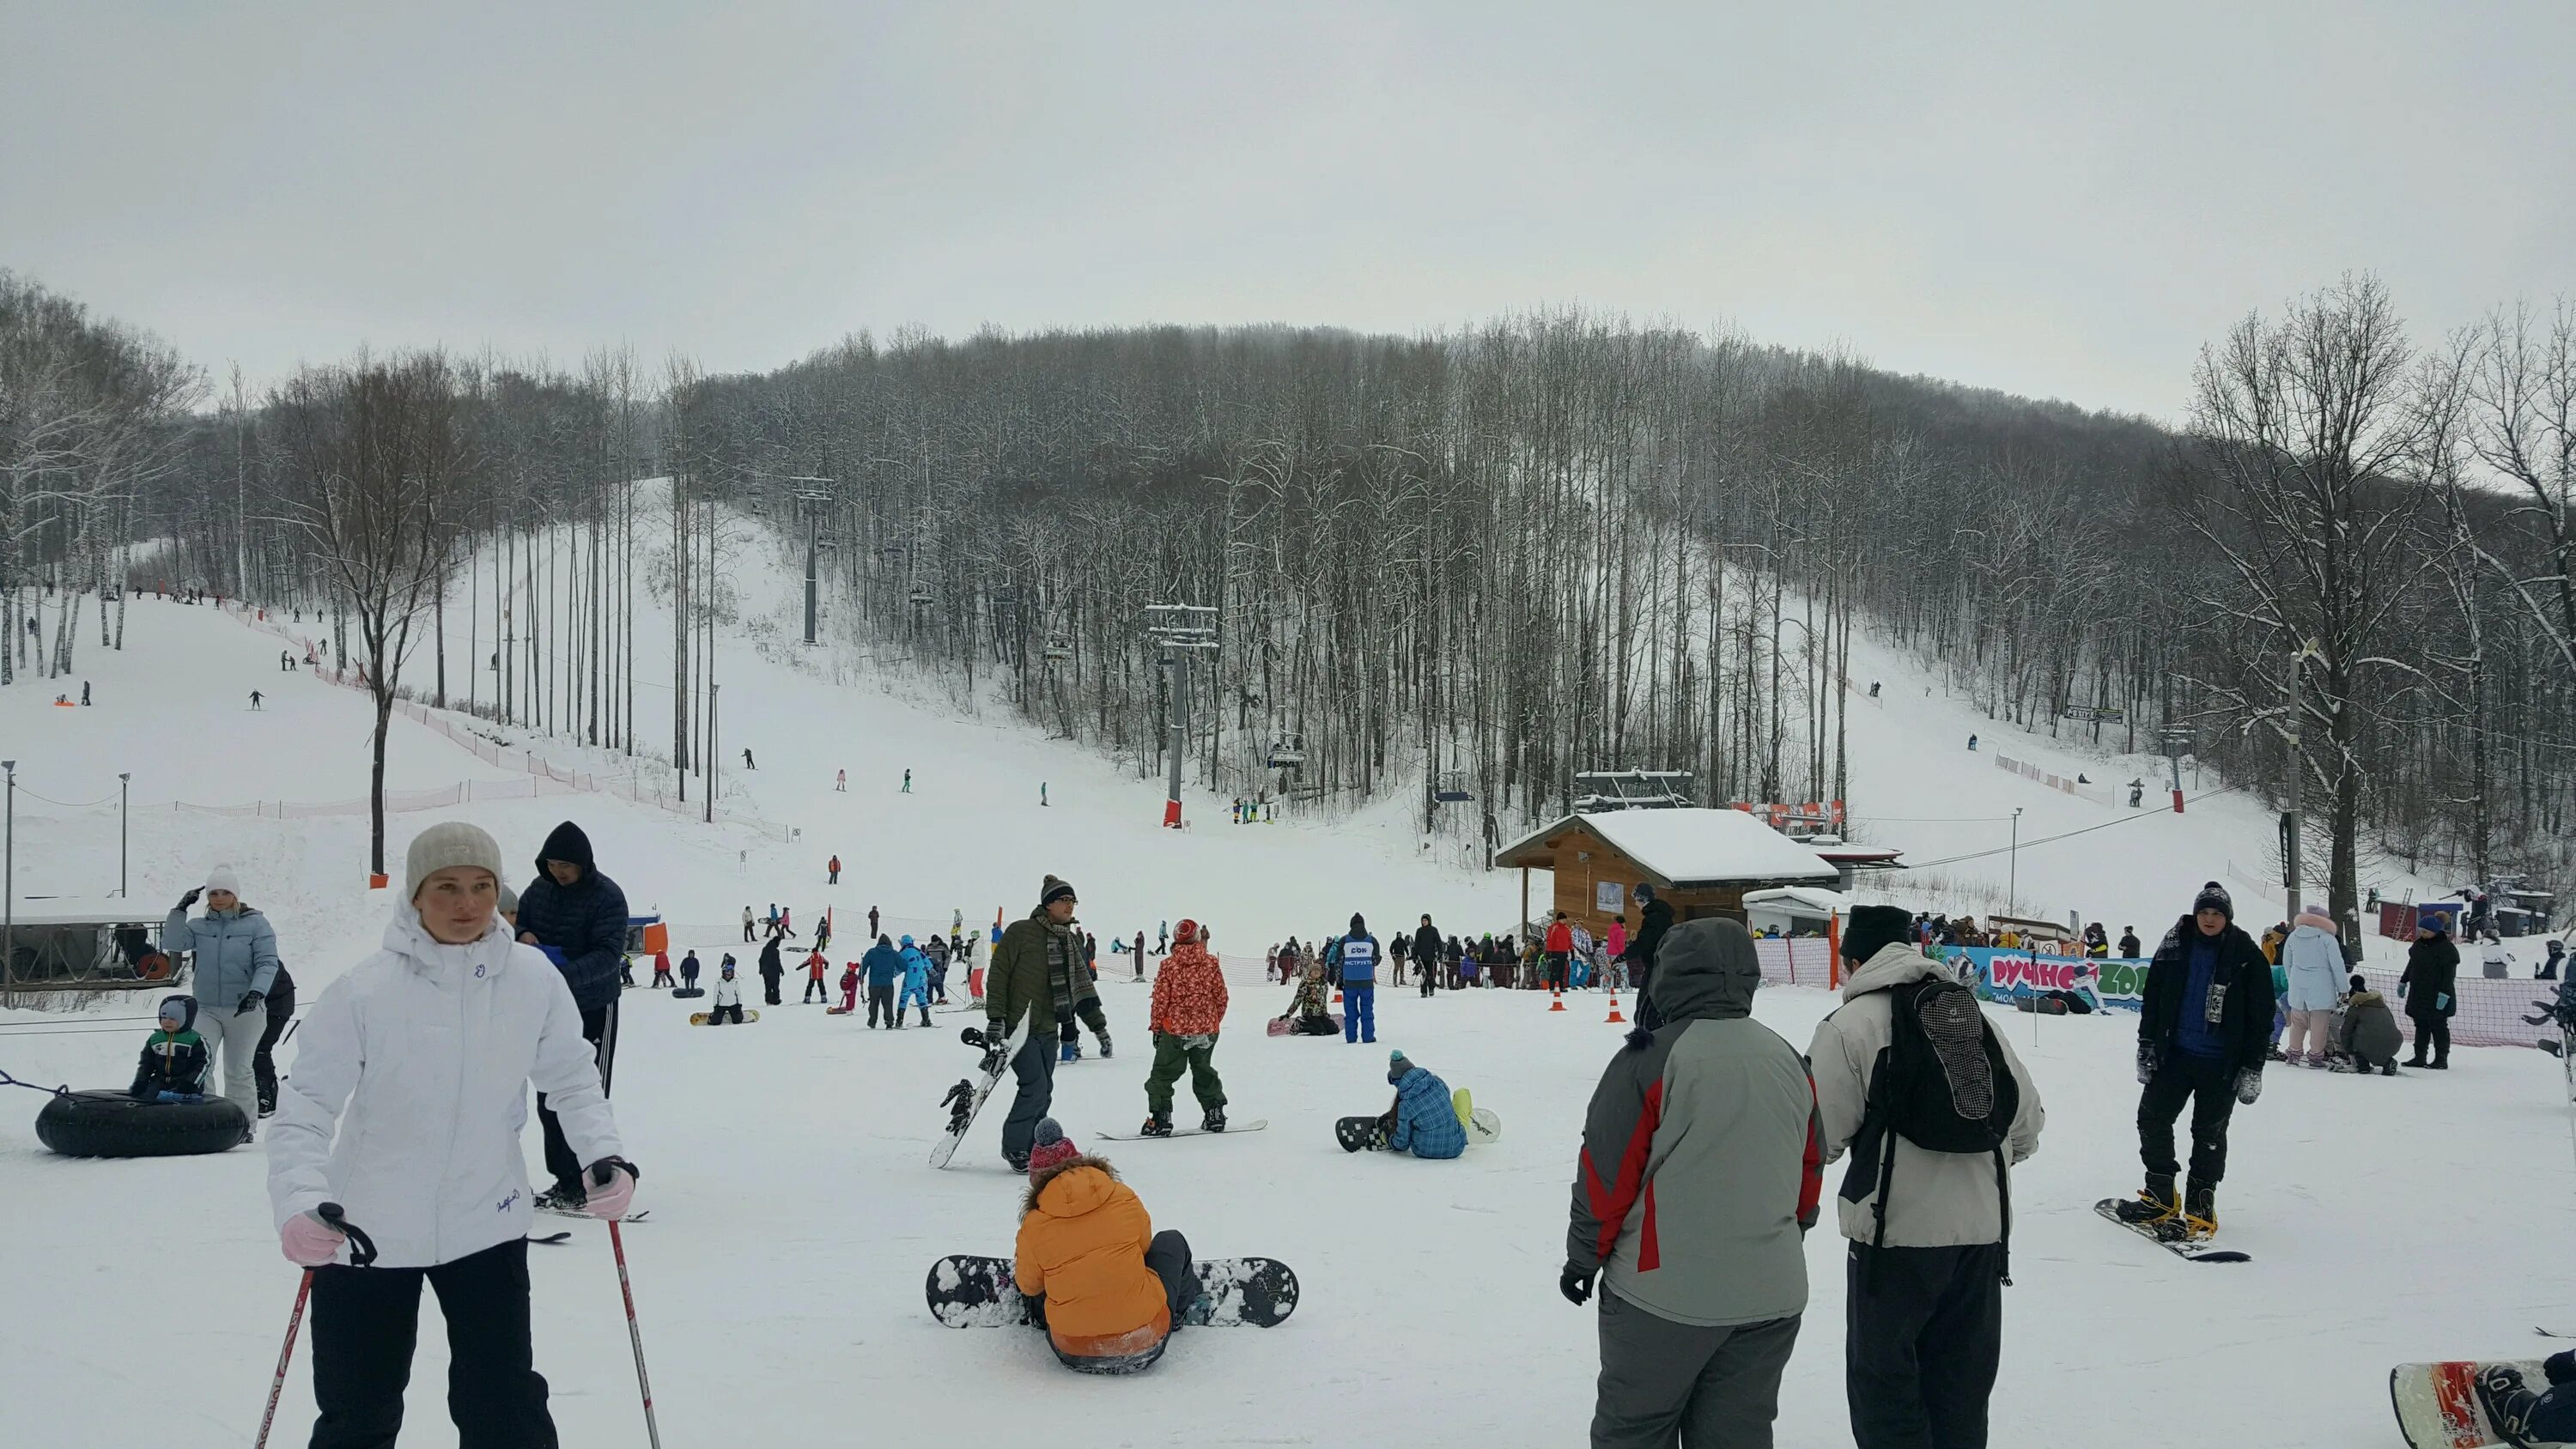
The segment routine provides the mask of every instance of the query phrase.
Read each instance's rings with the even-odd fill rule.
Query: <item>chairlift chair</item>
[[[1306,762],[1301,733],[1286,733],[1274,740],[1266,754],[1267,767],[1277,769],[1294,769]]]

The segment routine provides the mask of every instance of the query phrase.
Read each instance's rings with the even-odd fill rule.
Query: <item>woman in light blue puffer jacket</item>
[[[2327,1050],[2332,1043],[2332,1017],[2339,1004],[2347,965],[2331,918],[2322,907],[2312,903],[2304,906],[2283,946],[2282,959],[2287,979],[2286,1004],[2288,1022],[2283,1047],[2285,1063],[2325,1067]]]

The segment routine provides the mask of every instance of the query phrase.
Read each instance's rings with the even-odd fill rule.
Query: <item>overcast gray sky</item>
[[[853,331],[1280,321],[1414,332],[1546,303],[1576,302],[1804,346],[1842,345],[1884,367],[2169,417],[2182,407],[2195,348],[2236,317],[2360,268],[2380,271],[2418,332],[2437,333],[2513,297],[2576,289],[2576,3],[2160,3],[1507,5],[1181,4],[120,4],[0,0],[0,262],[165,336],[216,372],[235,359],[258,381],[356,349],[436,342],[572,361],[600,342],[689,351],[714,371],[775,367]]]

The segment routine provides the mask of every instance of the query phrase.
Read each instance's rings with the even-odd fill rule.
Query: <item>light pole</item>
[[[2024,808],[2016,806],[2013,811],[2011,825],[2012,831],[2008,870],[2008,914],[2017,915],[2017,868],[2018,822]]]
[[[120,772],[120,898],[128,893],[127,869],[128,855],[128,803],[131,772]]]
[[[0,760],[0,771],[6,774],[5,825],[0,825],[0,987],[14,983],[14,780],[15,759]]]

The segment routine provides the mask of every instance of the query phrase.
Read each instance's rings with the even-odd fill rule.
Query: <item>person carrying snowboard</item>
[[[744,1024],[739,982],[733,965],[729,961],[722,969],[713,991],[708,1025]]]
[[[1814,1086],[1797,1051],[1749,1015],[1762,970],[1744,927],[1719,917],[1692,921],[1673,932],[1655,967],[1667,1024],[1633,1030],[1608,1064],[1590,1101],[1572,1199],[1560,1293],[1579,1307],[1601,1288],[1597,1315],[1600,1367],[1590,1442],[1597,1449],[1667,1449],[1674,1445],[1765,1445],[1771,1441],[1781,1375],[1794,1347],[1809,1293],[1802,1239],[1820,1207],[1822,1147]]]
[[[1183,918],[1172,949],[1158,970],[1149,1007],[1154,1057],[1145,1086],[1150,1114],[1140,1131],[1151,1136],[1169,1136],[1173,1130],[1171,1116],[1175,1084],[1185,1068],[1190,1073],[1194,1096],[1203,1110],[1202,1131],[1225,1131],[1225,1094],[1212,1058],[1230,996],[1218,962],[1201,944],[1196,921]]]
[[[819,999],[829,1004],[829,993],[825,980],[828,962],[819,945],[809,956],[804,964],[808,973],[809,981],[799,1004],[809,1004]]]
[[[2251,1105],[2259,1095],[2275,1006],[2271,967],[2255,940],[2233,922],[2233,899],[2213,880],[2197,893],[2191,914],[2179,918],[2156,949],[2143,990],[2137,1072],[2142,1089],[2137,1121],[2146,1180],[2136,1200],[2119,1204],[2116,1214],[2130,1224],[2178,1224],[2189,1237],[2205,1238],[2216,1232],[2215,1190],[2224,1173],[2230,1120],[2236,1104]],[[2190,1103],[2192,1148],[2187,1193],[2178,1193],[2174,1122]]]
[[[1844,1004],[1818,1024],[1808,1054],[1826,1163],[1852,1153],[1837,1207],[1841,1232],[1849,1240],[1845,1353],[1848,1408],[1857,1449],[1985,1443],[1988,1402],[1999,1365],[2009,1229],[2008,1168],[2034,1154],[2045,1118],[2037,1087],[2003,1036],[1987,1025],[1972,992],[1910,943],[1907,913],[1893,906],[1854,907],[1841,938]]]
[[[128,1095],[143,1102],[201,1101],[213,1059],[202,1038],[193,1029],[199,1005],[193,996],[178,994],[163,998],[157,1010],[157,1030],[150,1035],[139,1056],[137,1073]]]
[[[879,935],[875,944],[862,958],[860,965],[867,978],[868,1005],[867,1024],[872,1030],[882,1021],[885,1026],[900,1030],[901,1022],[896,1006],[896,991],[904,970],[902,955],[887,936]]]
[[[1080,1373],[1131,1374],[1153,1366],[1201,1293],[1187,1240],[1175,1230],[1154,1231],[1149,1213],[1106,1160],[1082,1154],[1051,1117],[1042,1117],[1030,1127],[1029,1180],[1014,1251],[1013,1284],[1030,1300],[1030,1320],[1045,1329],[1057,1360]]]
[[[901,1030],[905,1011],[918,1007],[921,1027],[930,1027],[929,959],[915,944],[912,936],[906,935],[901,938],[899,952],[903,967],[902,991],[895,1010],[895,1027]]]
[[[463,1444],[551,1445],[558,1441],[533,1355],[527,1240],[534,1199],[520,1142],[530,1085],[551,1101],[564,1138],[584,1164],[578,1212],[611,1221],[626,1216],[639,1174],[624,1157],[594,1048],[570,983],[535,947],[514,942],[494,910],[502,862],[498,844],[477,826],[449,820],[415,835],[406,854],[407,900],[392,913],[378,950],[323,989],[307,1016],[269,1138],[268,1191],[284,1257],[310,1270],[313,1395],[320,1413],[309,1442],[320,1449],[392,1444],[401,1428],[423,1281],[437,1293],[449,1339],[448,1410]],[[373,1267],[341,1265],[348,1238],[317,1210],[332,1201],[373,1241]]]
[[[1027,1037],[1010,1063],[1017,1091],[1001,1132],[1001,1155],[1017,1170],[1027,1170],[1037,1126],[1050,1107],[1056,1052],[1052,1039],[1057,1021],[1072,1018],[1077,993],[1090,985],[1082,967],[1079,941],[1071,925],[1078,903],[1074,886],[1056,876],[1045,876],[1036,909],[1001,933],[984,974],[985,1039],[998,1047],[1025,1023]]]
[[[781,937],[773,934],[765,941],[759,955],[758,970],[764,984],[764,1004],[772,1006],[781,1005],[781,983],[784,969],[780,947]]]

